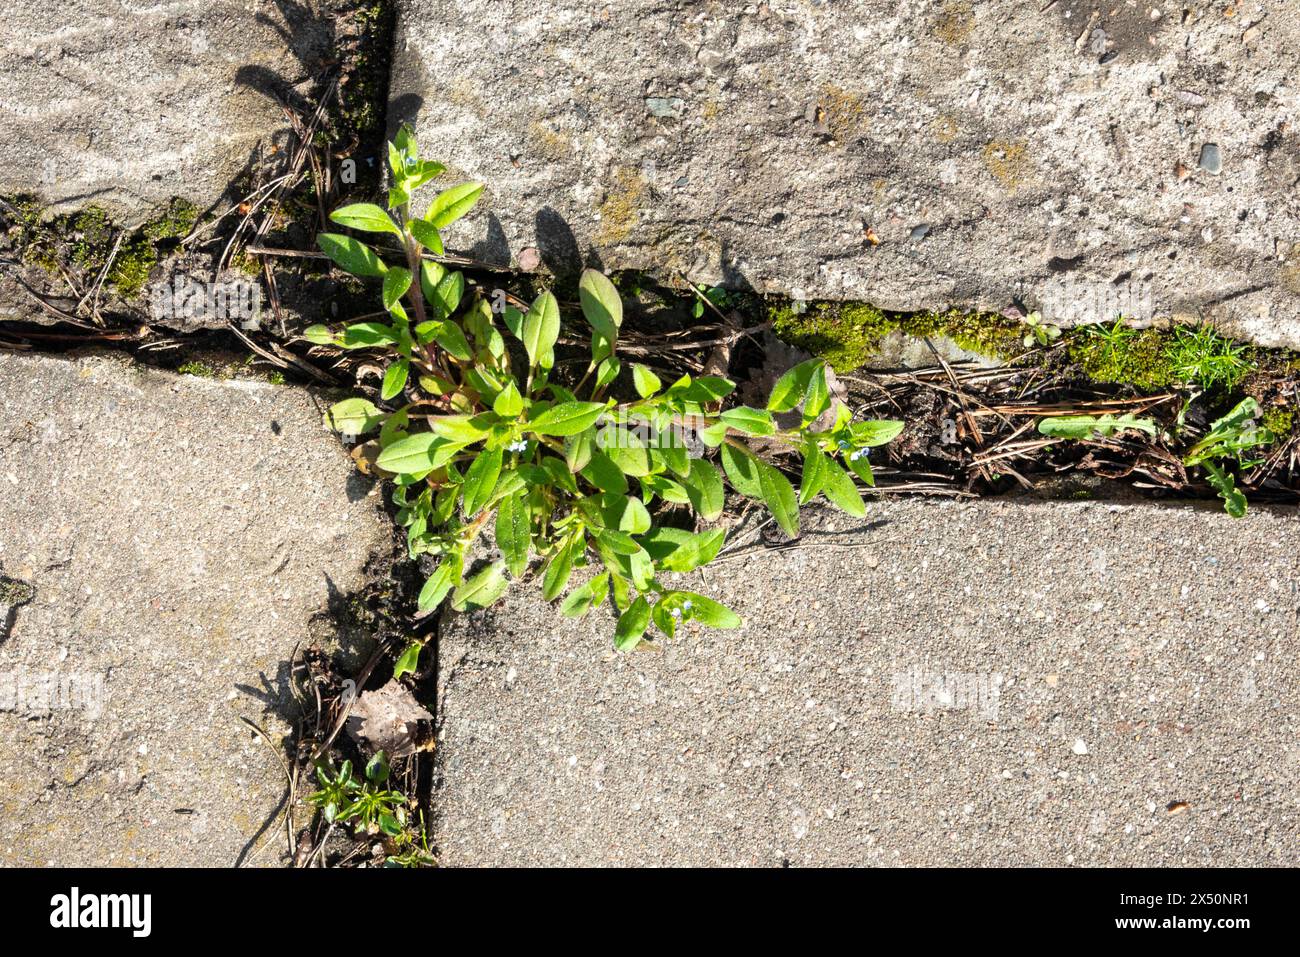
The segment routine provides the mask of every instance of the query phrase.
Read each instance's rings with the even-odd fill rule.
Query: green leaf
[[[476,416],[462,415],[451,415],[429,416],[427,421],[435,434],[454,442],[469,443],[481,440],[489,434],[491,421],[496,421],[489,413]]]
[[[803,400],[802,423],[805,427],[814,422],[828,409],[831,400],[826,378],[826,368],[824,364],[820,364],[812,371]]]
[[[580,474],[592,484],[603,491],[625,493],[628,488],[627,480],[623,473],[613,461],[601,450],[595,449],[592,453],[588,464],[580,470]]]
[[[449,554],[440,564],[424,585],[417,599],[417,610],[421,615],[426,614],[439,606],[454,586],[459,583],[462,565],[459,556]]]
[[[1051,437],[1076,440],[1086,440],[1096,438],[1107,438],[1126,429],[1138,430],[1154,436],[1157,430],[1154,420],[1149,418],[1138,419],[1130,413],[1121,416],[1105,415],[1099,417],[1087,415],[1075,415],[1044,418],[1039,422],[1038,430],[1041,434]]]
[[[719,376],[702,376],[692,382],[684,391],[683,396],[689,400],[703,404],[719,401],[734,391],[735,384],[729,380]]]
[[[357,348],[368,348],[383,345],[396,344],[397,338],[392,327],[383,323],[367,322],[361,322],[345,327],[339,343],[342,347],[350,349]]]
[[[631,603],[629,586],[626,579],[615,571],[611,570],[611,590],[615,607],[621,612],[625,611]]]
[[[367,203],[359,203],[342,207],[332,212],[329,218],[340,225],[367,232],[391,233],[400,237],[401,231],[386,211],[376,205]]]
[[[640,477],[651,474],[654,469],[649,450],[637,435],[626,430],[610,427],[600,433],[598,441],[608,458],[626,475]]]
[[[451,442],[431,432],[424,432],[399,439],[382,450],[376,461],[379,468],[392,473],[402,475],[423,475],[447,463],[463,445]]]
[[[661,387],[661,381],[652,371],[642,364],[633,364],[633,376],[634,386],[639,396],[645,398],[659,391]]]
[[[569,594],[560,605],[560,611],[564,616],[572,618],[581,617],[588,612],[590,608],[603,602],[608,593],[609,583],[609,573],[605,572],[599,575]]]
[[[685,489],[681,484],[660,474],[651,474],[639,478],[645,501],[650,502],[656,495],[671,503],[686,505],[690,504],[690,498]]]
[[[553,555],[548,564],[543,575],[543,596],[545,601],[552,601],[562,593],[572,573],[574,544],[572,538],[565,541]]]
[[[651,522],[649,514],[644,504],[638,499],[614,492],[608,492],[601,495],[599,504],[606,527],[634,535],[643,533],[650,528]]]
[[[677,620],[673,617],[669,606],[664,599],[660,598],[653,606],[651,612],[652,621],[661,632],[670,639],[675,637]]]
[[[722,528],[700,533],[693,533],[673,528],[654,528],[639,537],[640,542],[661,570],[675,572],[688,572],[707,564],[716,557],[724,542],[725,532]]]
[[[672,593],[674,597],[680,596],[685,601],[690,601],[690,608],[685,612],[692,620],[696,620],[710,627],[721,629],[734,629],[740,627],[743,623],[738,615],[721,603],[696,593],[680,591]]]
[[[492,605],[504,594],[508,587],[508,580],[503,576],[504,562],[496,561],[466,581],[453,592],[451,602],[452,608],[457,611],[474,610],[486,608]]]
[[[463,362],[473,361],[473,352],[461,328],[454,320],[448,319],[437,326],[435,333],[435,340],[444,350],[455,358]]]
[[[522,327],[522,339],[531,365],[548,370],[554,365],[554,347],[560,331],[560,315],[558,303],[551,291],[545,291],[539,295],[530,308],[524,319]]]
[[[856,475],[866,484],[873,487],[875,485],[873,472],[870,466],[869,460],[865,454],[860,455],[855,458],[853,453],[849,453],[846,457],[846,463],[849,469]]]
[[[798,535],[798,504],[794,490],[790,483],[780,471],[764,462],[756,461],[762,499],[787,535],[793,538]]]
[[[420,245],[428,249],[436,255],[445,255],[444,245],[437,227],[423,219],[416,218],[408,221],[407,226],[411,234]]]
[[[390,267],[384,277],[382,288],[382,300],[386,310],[392,310],[393,306],[404,296],[411,286],[413,277],[409,270],[399,267]]]
[[[425,300],[431,305],[435,305],[437,296],[436,290],[437,286],[447,274],[447,269],[439,263],[427,260],[422,260],[420,270],[420,283]]]
[[[342,234],[320,233],[317,237],[317,245],[324,252],[338,265],[349,273],[360,276],[382,276],[387,269],[372,249],[351,237]]]
[[[513,577],[520,578],[527,567],[530,542],[530,518],[526,494],[520,492],[503,498],[499,504],[495,524],[495,540]]]
[[[483,192],[484,187],[482,183],[470,182],[453,186],[439,194],[432,202],[424,218],[435,227],[439,229],[445,228],[468,213]]]
[[[759,475],[759,462],[752,452],[726,443],[721,449],[721,457],[724,470],[733,487],[741,494],[747,497],[762,500],[764,497]]]
[[[768,410],[779,413],[789,412],[803,399],[814,371],[822,364],[823,360],[815,358],[798,364],[782,375],[773,388],[767,404]]]
[[[524,406],[523,399],[513,378],[509,378],[505,388],[496,397],[493,401],[492,408],[495,413],[505,419],[513,419],[521,414]]]
[[[400,395],[406,384],[409,373],[409,360],[401,358],[388,367],[383,378],[381,389],[381,398],[386,401]]]
[[[682,484],[686,489],[692,508],[703,518],[708,521],[716,520],[722,513],[724,506],[724,489],[722,479],[715,467],[702,459],[691,459],[689,474],[682,478]]]
[[[718,421],[699,430],[697,434],[702,443],[707,447],[714,448],[721,446],[726,439],[728,427],[727,422]]]
[[[327,410],[325,420],[327,427],[341,433],[352,435],[362,435],[377,427],[382,421],[383,415],[376,406],[364,398],[354,397],[336,403]]]
[[[462,490],[462,510],[466,519],[472,519],[482,510],[496,485],[500,472],[504,453],[499,448],[485,450],[476,457],[466,472]]]
[[[594,428],[590,428],[565,438],[564,444],[565,460],[570,471],[576,473],[581,472],[591,460],[596,444],[596,432]]]
[[[822,489],[825,464],[828,460],[819,450],[814,440],[807,440],[802,451],[803,457],[803,468],[798,499],[799,505],[804,505],[811,501]]]
[[[638,596],[620,617],[616,627],[614,642],[618,651],[630,651],[639,644],[650,622],[650,607],[644,596]]]
[[[417,671],[419,655],[423,646],[420,642],[416,641],[410,643],[394,665],[393,678],[399,679],[406,674],[413,674]]]
[[[595,424],[606,408],[604,403],[572,401],[560,403],[545,410],[525,425],[526,429],[540,435],[568,436],[582,432]]]
[[[306,340],[314,344],[325,345],[337,345],[337,336],[333,333],[324,325],[318,324],[314,324],[303,330],[302,337]]]
[[[586,269],[581,276],[579,286],[579,296],[582,312],[593,329],[593,362],[612,355],[623,316],[621,299],[614,285],[606,276],[594,269]]]
[[[643,548],[631,535],[626,532],[607,529],[596,530],[596,537],[599,543],[620,555],[634,555]]]
[[[778,429],[770,411],[741,406],[727,410],[720,414],[719,419],[730,428],[755,436],[766,436],[774,434]]]
[[[874,447],[884,445],[899,435],[905,426],[904,422],[896,420],[872,420],[868,421],[851,423],[849,428],[854,444],[860,447]]]
[[[866,514],[866,508],[858,489],[850,476],[833,460],[824,456],[821,471],[821,491],[829,501],[839,509],[856,518],[863,518]]]
[[[463,296],[464,288],[464,276],[460,271],[448,272],[438,283],[433,290],[434,294],[431,303],[440,318],[447,319],[457,310]]]
[[[1247,499],[1240,489],[1236,488],[1234,477],[1220,468],[1216,463],[1207,460],[1203,465],[1207,472],[1207,478],[1209,483],[1224,501],[1226,513],[1234,518],[1242,518],[1247,513]]]

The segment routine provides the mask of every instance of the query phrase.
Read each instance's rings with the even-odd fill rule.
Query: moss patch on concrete
[[[76,274],[88,288],[108,266],[105,285],[127,300],[134,299],[145,289],[152,268],[198,223],[199,209],[184,198],[174,198],[154,217],[119,240],[122,230],[116,227],[104,209],[91,205],[76,212],[47,218],[39,201],[30,195],[3,199],[9,225],[9,237],[23,262],[40,268],[56,279],[65,278],[65,271]]]
[[[959,311],[904,313],[888,312],[866,303],[830,302],[795,303],[783,300],[767,300],[766,309],[776,334],[787,342],[825,359],[836,372],[845,373],[863,366],[881,352],[884,338],[895,331],[914,338],[945,338],[967,352],[1029,368],[1038,367],[1053,377],[1079,378],[1149,394],[1176,391],[1205,395],[1212,405],[1249,394],[1264,408],[1264,424],[1277,435],[1290,435],[1296,428],[1293,387],[1300,369],[1300,356],[1291,351],[1253,346],[1226,338],[1209,325],[1175,324],[1139,330],[1120,322],[1067,329],[1051,347],[1024,344],[1028,326],[1018,319],[1000,314]]]
[[[866,303],[823,302],[808,303],[801,309],[789,301],[770,304],[768,313],[776,334],[786,341],[816,355],[823,356],[836,372],[847,372],[862,366],[878,352],[882,340],[894,330],[916,337],[947,337],[963,349],[993,358],[1009,359],[1022,350],[1021,341],[1024,331],[1019,323],[998,314],[962,312],[958,310],[909,314],[886,312]]]

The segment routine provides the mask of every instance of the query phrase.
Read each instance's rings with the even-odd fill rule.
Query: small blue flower
[[[682,602],[682,609],[687,610],[691,609],[693,606],[692,600],[687,599]]]
[[[512,452],[523,452],[527,450],[528,444],[527,440],[521,440],[523,439],[507,444],[506,450]]]
[[[677,620],[680,620],[682,616],[682,610],[678,608],[672,608],[671,613],[672,617]]]

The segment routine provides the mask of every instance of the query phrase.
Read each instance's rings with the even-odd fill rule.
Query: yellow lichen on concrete
[[[540,121],[535,121],[529,125],[529,141],[534,151],[544,159],[554,162],[560,162],[566,159],[570,151],[569,143],[561,134],[553,130]]]
[[[864,100],[860,95],[833,84],[824,84],[820,90],[819,106],[823,112],[822,120],[827,128],[836,138],[844,138],[864,131],[870,126],[870,119],[866,112]]]
[[[975,20],[971,4],[962,0],[954,0],[944,5],[934,29],[934,34],[947,45],[958,46],[966,40],[974,29]]]
[[[623,166],[614,173],[615,183],[608,191],[598,210],[600,223],[595,235],[597,245],[611,245],[621,242],[629,236],[637,223],[646,190],[645,180],[638,171]]]
[[[931,124],[932,134],[936,142],[946,144],[955,140],[960,132],[956,119],[948,114],[942,114],[934,118]]]
[[[993,141],[985,146],[982,153],[983,161],[990,174],[1009,192],[1014,192],[1022,185],[1028,174],[1030,166],[1027,148],[1025,142]]]
[[[1300,260],[1287,265],[1282,268],[1282,283],[1289,291],[1300,296]],[[1297,253],[1300,253],[1300,248],[1297,248]]]

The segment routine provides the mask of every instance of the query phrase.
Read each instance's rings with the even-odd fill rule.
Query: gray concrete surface
[[[269,148],[288,124],[273,94],[292,99],[294,88],[315,73],[330,54],[332,27],[326,16],[331,4],[186,0],[159,4],[119,0],[68,0],[54,7],[39,0],[19,0],[6,6],[0,64],[0,194],[38,193],[53,211],[69,211],[91,202],[107,208],[121,225],[138,225],[174,195],[204,207],[216,201],[248,164],[259,142]],[[312,5],[327,13],[311,14]]]
[[[538,4],[524,0],[403,0],[393,69],[391,122],[416,117],[423,150],[489,186],[481,210],[452,230],[452,246],[503,262],[536,245],[550,267],[571,271],[580,259],[801,297],[868,300],[895,310],[960,305],[999,309],[1020,298],[1062,322],[1112,320],[1121,307],[1129,317],[1207,317],[1261,343],[1300,346],[1300,138],[1296,78],[1300,60],[1300,20],[1286,4],[1142,2],[973,3],[962,0],[785,0],[737,5],[639,0],[610,4]]]
[[[252,840],[280,802],[285,779],[273,751],[238,720],[242,714],[260,723],[277,742],[288,732],[288,659],[314,616],[363,582],[366,558],[390,536],[389,526],[334,437],[322,427],[319,403],[302,390],[256,382],[223,382],[151,371],[114,357],[58,358],[0,353],[0,575],[33,591],[28,602],[9,609],[0,594],[0,865],[233,865],[247,847],[246,864],[277,864],[285,844],[282,827]]]
[[[657,651],[614,654],[608,613],[569,623],[524,587],[496,610],[451,621],[443,639],[438,841],[443,864],[884,865],[1296,865],[1300,860],[1300,692],[1297,684],[1297,512],[1254,509],[1238,523],[1213,508],[1065,503],[898,501],[870,507],[866,532],[824,514],[796,551],[761,551],[712,569],[697,588],[732,604],[747,620],[735,633],[701,632]]]

